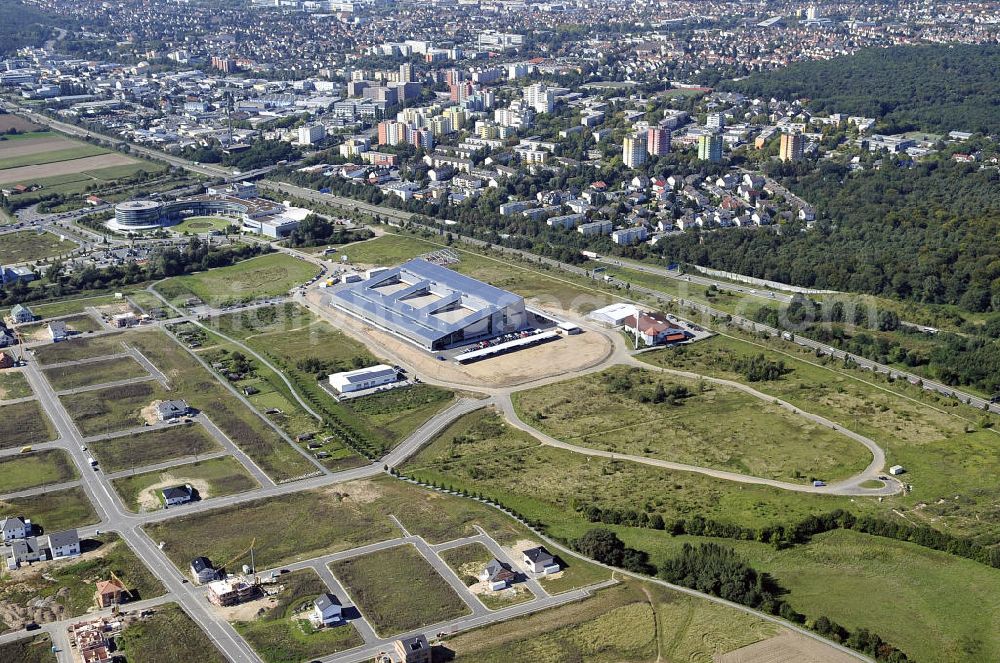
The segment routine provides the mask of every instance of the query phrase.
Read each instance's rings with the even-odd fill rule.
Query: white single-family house
[[[324,593],[314,600],[314,607],[312,615],[313,621],[318,624],[329,625],[336,623],[342,620],[342,606],[338,598],[332,594],[328,593]]]

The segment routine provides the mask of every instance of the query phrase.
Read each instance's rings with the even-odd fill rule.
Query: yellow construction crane
[[[248,548],[238,554],[221,566],[222,569],[228,569],[231,564],[242,558],[249,553],[251,557],[251,569],[256,582],[256,570],[254,566],[253,551],[256,542],[256,538],[255,536]]]
[[[127,600],[131,601],[133,598],[132,592],[128,588],[126,583],[120,579],[120,577],[115,573],[111,570],[110,575],[111,579],[117,582],[123,589],[123,596]]]
[[[20,330],[16,326],[13,330],[18,347],[17,350],[18,354],[17,361],[18,366],[26,362],[24,345],[25,343],[24,338]]]

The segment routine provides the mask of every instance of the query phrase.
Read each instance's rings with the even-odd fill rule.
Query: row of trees
[[[60,297],[83,292],[104,290],[228,265],[272,251],[268,245],[244,244],[215,247],[194,238],[183,248],[167,247],[155,251],[143,266],[134,262],[102,268],[91,266],[76,270],[67,275],[64,271],[62,263],[56,262],[46,270],[40,284],[30,285],[20,281],[0,287],[0,305],[8,306],[13,304]]]
[[[315,214],[309,214],[289,235],[285,242],[288,246],[297,248],[327,245],[338,245],[371,238],[375,234],[370,230],[365,228],[350,230],[331,222],[325,218]]]
[[[904,541],[965,558],[996,568],[1000,568],[1000,547],[961,536],[946,533],[929,527],[905,524],[869,515],[857,516],[847,511],[839,509],[823,514],[812,515],[796,523],[770,525],[758,528],[748,527],[733,523],[726,523],[697,516],[667,522],[658,514],[629,509],[608,508],[602,509],[594,505],[579,506],[579,511],[590,522],[663,530],[675,536],[686,535],[761,542],[782,549],[809,542],[816,534],[841,529],[846,529],[900,541]]]

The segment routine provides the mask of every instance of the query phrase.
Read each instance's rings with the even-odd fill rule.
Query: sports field
[[[202,217],[190,217],[185,219],[180,223],[169,228],[171,231],[179,233],[203,234],[212,231],[224,232],[229,227],[235,225],[240,225],[238,221],[233,219],[220,217]]]

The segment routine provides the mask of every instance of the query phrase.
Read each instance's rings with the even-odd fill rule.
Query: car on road
[[[42,627],[36,622],[33,621],[26,623],[24,627],[25,631],[33,631],[38,630]]]

